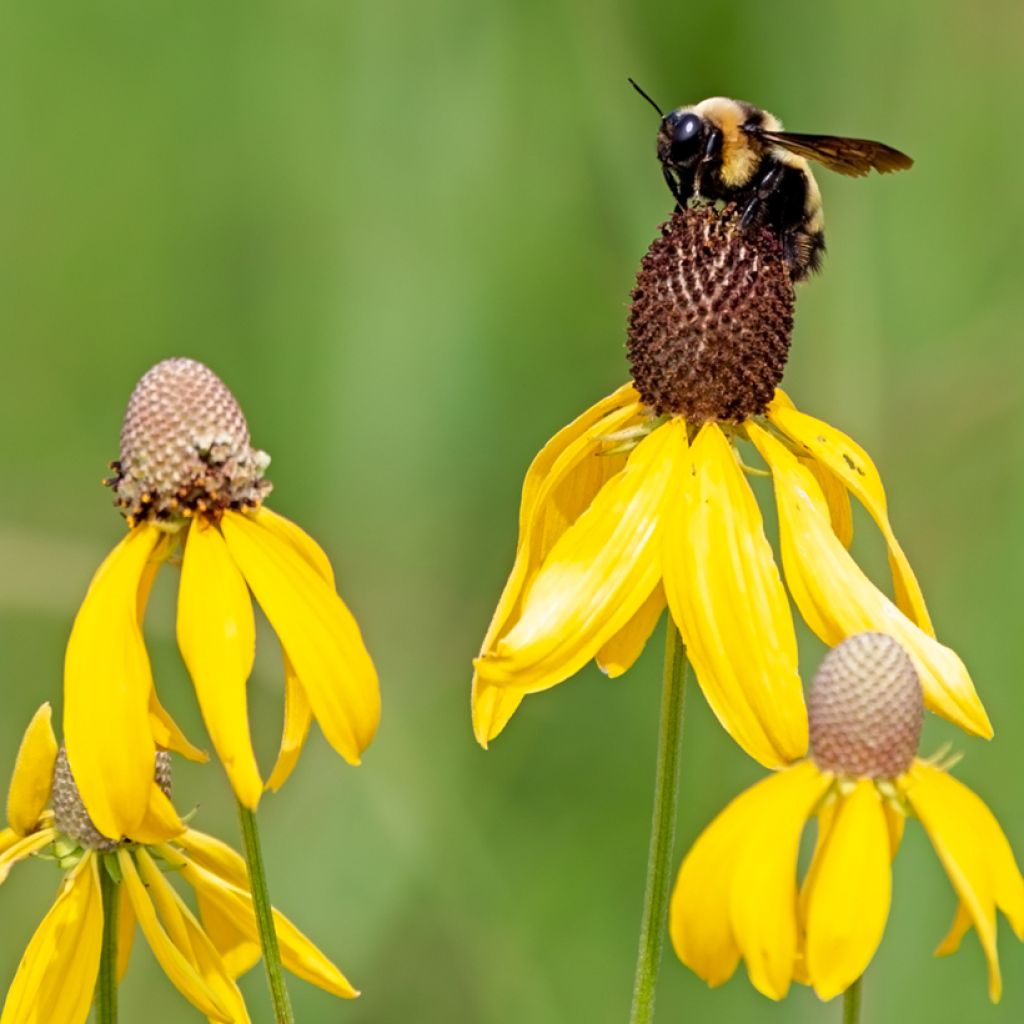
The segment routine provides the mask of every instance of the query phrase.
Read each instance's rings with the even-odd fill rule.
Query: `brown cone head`
[[[121,430],[120,459],[112,465],[117,474],[108,482],[115,490],[117,503],[132,524],[143,519],[174,521],[202,513],[217,518],[224,510],[258,506],[272,486],[262,478],[270,460],[266,453],[252,448],[247,423],[239,405],[224,383],[207,366],[187,358],[172,358],[157,364],[141,378],[130,398]]]
[[[782,378],[791,339],[794,302],[793,284],[778,236],[764,228],[741,230],[735,206],[717,210],[709,205],[677,211],[645,254],[632,295],[627,344],[633,379],[643,401],[659,415],[681,415],[694,424],[710,420],[740,421],[764,412]]]
[[[102,852],[109,852],[118,848],[119,842],[105,836],[96,828],[83,803],[68,760],[64,745],[59,748],[54,770],[51,798],[56,829],[85,848]],[[154,778],[162,792],[170,799],[171,795],[171,754],[165,751],[157,751],[155,763]]]
[[[881,633],[862,633],[846,639],[826,655],[813,681],[808,700],[811,751],[815,762],[822,769],[853,777],[888,778],[897,776],[908,770],[918,749],[923,719],[923,697],[918,675],[908,654],[896,640]]]

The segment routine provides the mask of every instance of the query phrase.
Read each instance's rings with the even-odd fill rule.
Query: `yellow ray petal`
[[[278,757],[265,788],[277,792],[293,771],[301,753],[313,718],[313,710],[291,663],[285,655],[285,700],[282,736]]]
[[[194,762],[205,763],[209,758],[206,752],[194,746],[187,738],[158,700],[155,689],[150,693],[150,705],[149,709],[151,730],[156,744],[159,748],[177,753]]]
[[[794,972],[798,943],[797,906],[797,861],[801,834],[808,818],[833,781],[830,775],[820,773],[812,762],[802,762],[760,783],[762,790],[757,803],[757,814],[752,812],[734,869],[729,901],[730,918],[736,942],[746,963],[751,982],[761,993],[772,999],[781,999],[786,995]]]
[[[12,867],[33,854],[42,850],[54,840],[57,834],[55,828],[47,828],[20,838],[12,832],[16,840],[4,846],[0,844],[0,884],[6,881]]]
[[[729,911],[729,898],[737,860],[752,824],[763,815],[765,801],[774,801],[775,780],[780,776],[773,776],[754,785],[732,801],[702,832],[682,862],[672,895],[669,913],[669,930],[674,949],[680,960],[711,986],[721,985],[733,975],[740,957],[740,951],[734,936]]]
[[[899,850],[905,829],[906,815],[902,809],[893,805],[890,801],[884,801],[883,805],[889,837],[890,849],[890,859],[894,860]]]
[[[131,530],[99,567],[76,617],[66,650],[64,733],[69,761],[83,801],[99,832],[116,839],[137,829],[146,814],[156,749],[150,726],[149,711],[152,676],[137,610],[137,597],[141,578],[151,554],[160,539],[160,531],[146,523]]]
[[[19,836],[13,829],[8,828],[0,829],[0,855],[2,855],[19,842],[23,837]]]
[[[232,977],[228,973],[217,951],[197,920],[145,849],[141,848],[136,851],[139,875],[146,886],[163,925],[177,948],[206,983],[220,1005],[225,1008],[233,1024],[248,1024],[249,1016],[242,996]]]
[[[650,433],[631,453],[625,469],[604,486],[589,507],[558,540],[525,592],[521,616],[512,628],[476,666],[478,673],[490,681],[530,693],[551,687],[575,673],[636,614],[656,586],[661,574],[660,549],[674,458],[685,457],[685,423],[673,420]]]
[[[323,579],[334,589],[335,578],[332,566],[326,554],[316,541],[294,522],[274,512],[264,505],[250,513],[254,519],[266,528],[288,542]]]
[[[359,994],[330,960],[283,915],[275,909],[273,913],[274,924],[278,937],[284,966],[292,973],[341,998],[354,998]],[[180,865],[181,876],[195,889],[198,898],[217,910],[222,921],[229,921],[239,933],[251,942],[257,939],[256,921],[250,894],[206,870],[190,859],[184,858]]]
[[[702,428],[692,446],[693,472],[680,464],[681,497],[670,517],[664,544],[665,589],[673,616],[680,629],[699,683],[718,719],[745,751],[767,767],[780,767],[807,753],[807,720],[797,662],[797,649],[790,608],[754,496],[736,460],[733,449],[719,426],[710,422]]]
[[[323,733],[336,751],[352,764],[358,764],[362,753],[372,740],[380,719],[380,697],[376,672],[353,616],[330,585],[296,551],[273,530],[241,513],[227,512],[222,521],[222,531],[233,558],[270,621],[300,681]]]
[[[123,887],[119,885],[116,889],[117,923],[117,979],[119,984],[123,981],[129,965],[136,928],[136,921],[133,908],[130,900],[123,891]]]
[[[252,605],[248,590],[221,534],[216,527],[197,519],[190,527],[182,565],[178,599],[177,638],[181,652],[194,684],[205,724],[238,799],[248,808],[255,809],[264,790],[252,744],[248,721],[246,685],[252,669],[255,650],[255,629]]]
[[[243,890],[249,890],[248,874],[244,859],[229,845],[216,838],[190,828],[177,840],[177,844],[201,867],[232,885]]]
[[[58,747],[51,723],[51,705],[45,702],[35,713],[24,735],[18,753],[8,795],[7,808],[8,821],[13,831],[22,836],[26,835],[36,827],[49,799]]]
[[[827,1000],[842,992],[862,975],[880,943],[889,912],[891,893],[890,840],[881,800],[872,780],[860,780],[849,795],[841,799],[818,866],[807,909],[806,971],[820,999]]]
[[[822,490],[828,505],[832,529],[844,547],[849,548],[853,540],[853,524],[851,503],[848,492],[844,484],[824,463],[812,458],[801,458],[800,461],[814,476]]]
[[[976,794],[945,772],[921,760],[916,760],[910,770],[900,781],[905,796],[924,826],[949,878],[977,931],[989,965],[989,995],[994,1002],[1000,1000],[1001,982],[997,950],[996,907],[1004,911],[1019,937],[1024,933],[1024,882],[1008,842],[994,815]],[[946,951],[958,944],[963,923],[958,919],[939,950]]]
[[[656,626],[666,606],[666,599],[663,586],[659,583],[630,621],[597,652],[596,661],[601,670],[611,678],[616,678],[628,671],[639,657]]]
[[[604,455],[608,445],[603,438],[635,423],[640,417],[639,398],[632,386],[628,384],[600,402],[555,435],[532,461],[523,485],[515,561],[482,644],[480,654],[484,657],[520,613],[523,593],[558,539],[589,505],[602,486],[626,465],[625,454]],[[511,691],[503,692],[474,673],[472,691],[474,733],[482,747],[501,732],[525,695]]]
[[[90,854],[66,877],[58,898],[37,929],[22,958],[8,993],[0,1020],[0,1024],[86,1024],[98,972],[103,930],[103,914],[96,857]]]
[[[880,475],[867,452],[845,434],[822,421],[781,404],[772,404],[767,418],[787,437],[841,480],[869,512],[886,541],[896,603],[902,612],[927,634],[934,637],[934,629],[917,580],[889,522],[886,496]]]
[[[184,832],[185,827],[169,799],[154,780],[150,789],[150,799],[146,815],[138,827],[129,837],[133,841],[145,844],[156,844],[174,839]]]
[[[130,900],[138,923],[156,958],[172,983],[187,1000],[208,1017],[230,1024],[232,1016],[220,1002],[184,952],[180,950],[162,926],[146,888],[141,879],[129,850],[123,847],[116,852],[123,879],[125,892]]]
[[[832,533],[825,500],[815,479],[783,445],[751,422],[746,431],[772,470],[779,513],[783,563],[790,591],[808,625],[826,643],[833,647],[848,636],[867,631],[885,632],[901,643],[915,662],[928,708],[973,733],[987,738],[992,735],[991,725],[961,658],[919,628],[874,586]]]
[[[970,910],[959,900],[953,921],[948,932],[935,950],[935,956],[947,956],[956,952],[959,948],[963,938],[973,926],[973,920]]]

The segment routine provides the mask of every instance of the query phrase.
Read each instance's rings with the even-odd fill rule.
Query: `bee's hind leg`
[[[762,211],[764,203],[774,193],[781,183],[784,169],[782,164],[773,162],[758,180],[755,193],[750,199],[744,209],[741,219],[740,226],[742,230],[747,230],[754,225]]]

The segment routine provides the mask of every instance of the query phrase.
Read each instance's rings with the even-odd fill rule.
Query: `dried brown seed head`
[[[252,448],[247,423],[239,405],[225,384],[203,364],[187,358],[172,358],[157,364],[142,377],[130,397],[122,427],[119,460],[113,464],[116,474],[108,483],[115,489],[116,501],[132,525],[143,518],[172,523],[201,513],[216,518],[226,509],[258,506],[272,487],[263,477],[270,460],[264,452]]]
[[[740,421],[764,412],[782,378],[792,333],[794,296],[792,280],[778,236],[766,229],[741,230],[737,209],[730,205],[719,211],[708,205],[677,211],[644,256],[632,296],[627,345],[634,382],[645,403],[659,414],[679,414],[695,424],[710,420]]]
[[[918,675],[908,654],[897,641],[883,633],[862,633],[846,639],[826,655],[813,681],[808,700],[811,753],[817,765],[824,770],[855,777],[888,778],[897,776],[908,770],[918,749],[923,720],[923,697]]]

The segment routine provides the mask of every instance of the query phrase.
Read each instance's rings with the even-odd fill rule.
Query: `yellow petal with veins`
[[[832,775],[820,773],[812,762],[804,761],[761,782],[758,800],[751,808],[736,859],[729,895],[729,914],[735,940],[745,961],[752,985],[767,997],[778,1000],[786,995],[794,973],[798,949],[797,900],[797,862],[801,835],[806,822],[832,782]]]
[[[864,779],[857,782],[852,792],[840,800],[824,847],[821,852],[806,910],[806,930],[805,965],[807,974],[819,998],[827,1001],[846,989],[863,974],[879,946],[888,916],[891,897],[890,841],[880,796],[872,780]]]
[[[650,433],[632,452],[624,469],[604,486],[587,509],[557,541],[524,594],[521,615],[509,631],[486,656],[475,661],[481,678],[528,693],[552,687],[577,672],[632,618],[654,590],[661,575],[661,541],[676,455],[685,456],[685,424],[673,420]]]
[[[197,519],[190,527],[182,564],[178,598],[177,637],[182,656],[191,675],[207,730],[239,800],[251,810],[257,807],[264,788],[250,736],[246,690],[255,655],[255,629],[251,598],[242,575],[231,556],[224,538],[216,527]]]
[[[312,708],[292,665],[285,655],[285,700],[282,736],[277,760],[265,787],[272,791],[278,791],[293,771],[301,753],[313,718]]]
[[[781,404],[774,404],[769,408],[768,419],[796,445],[838,477],[865,507],[877,525],[886,542],[896,601],[901,611],[926,633],[934,637],[934,629],[918,581],[890,525],[885,491],[878,471],[867,452],[842,432],[822,421]]]
[[[666,599],[663,586],[659,583],[630,621],[597,652],[596,661],[601,670],[611,678],[617,678],[629,670],[642,653],[666,606]]]
[[[7,808],[8,823],[16,834],[23,836],[35,829],[49,799],[58,746],[51,722],[51,708],[49,703],[45,703],[35,713],[23,737],[18,753],[8,795]]]
[[[680,629],[700,685],[719,721],[746,752],[769,768],[781,767],[807,753],[807,719],[797,661],[797,648],[790,609],[756,501],[727,439],[718,424],[708,423],[700,431],[691,447],[692,471],[684,460],[677,460],[681,495],[670,515],[664,545],[665,589],[672,614]]]
[[[901,643],[915,663],[927,707],[977,736],[992,737],[992,727],[965,667],[958,656],[912,622],[865,575],[832,532],[825,498],[813,476],[781,443],[750,422],[746,432],[772,470],[779,514],[782,557],[789,590],[808,625],[826,643],[833,647],[849,636],[872,630],[888,634]]]
[[[631,385],[626,385],[592,407],[553,437],[530,464],[523,486],[519,522],[519,533],[515,560],[481,647],[480,656],[485,657],[500,636],[520,614],[523,594],[556,542],[589,505],[602,486],[625,466],[624,454],[607,455],[606,437],[636,423],[640,416],[639,398]],[[474,672],[472,691],[473,728],[478,742],[485,748],[503,729],[525,695],[515,689],[495,686]]]
[[[1024,882],[1006,837],[991,811],[976,794],[945,772],[917,758],[898,784],[912,808],[923,824],[964,909],[976,929],[989,966],[989,996],[996,1003],[1001,995],[1001,980],[997,948],[996,908],[1005,913],[1019,938],[1024,938]],[[962,911],[939,950],[947,953],[958,944],[964,929]]]
[[[361,754],[372,740],[380,719],[380,698],[376,671],[364,644],[357,623],[336,592],[293,546],[265,522],[238,512],[227,512],[220,525],[232,557],[269,620],[304,689],[318,723],[332,747],[352,764],[359,764]]]
[[[8,992],[0,1020],[0,1024],[85,1024],[89,1013],[99,968],[103,928],[103,913],[96,856],[89,853],[66,877],[56,901],[35,932],[23,956]]]
[[[115,839],[133,833],[147,813],[156,748],[150,726],[149,707],[153,682],[137,608],[140,582],[149,559],[162,534],[154,527],[146,523],[132,529],[100,566],[79,609],[66,649],[64,683],[64,734],[68,758],[85,807],[100,833]]]

